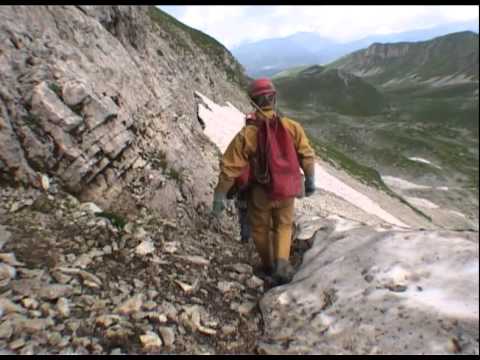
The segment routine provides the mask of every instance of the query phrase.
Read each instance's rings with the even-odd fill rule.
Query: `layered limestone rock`
[[[210,199],[217,166],[216,149],[204,135],[197,119],[194,91],[199,91],[218,101],[228,100],[243,109],[248,103],[239,86],[229,80],[227,71],[238,65],[225,48],[217,50],[223,54],[223,68],[205,49],[198,46],[186,32],[155,19],[155,8],[139,6],[10,6],[0,8],[0,164],[0,179],[19,182],[40,187],[46,174],[56,184],[87,201],[93,200],[104,209],[131,212],[142,206],[153,207],[166,216],[176,217],[177,202],[184,202],[189,209],[201,209]],[[190,217],[194,215],[194,210],[184,210]]]

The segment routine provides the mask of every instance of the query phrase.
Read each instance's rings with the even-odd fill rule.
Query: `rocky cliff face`
[[[231,74],[238,74],[239,66],[225,48],[215,48],[215,58],[210,47],[203,47],[188,32],[167,20],[155,7],[101,6],[14,6],[0,8],[0,180],[42,187],[48,178],[51,189],[62,188],[84,200],[93,200],[102,207],[125,213],[132,212],[142,206],[157,208],[164,216],[175,216],[176,209],[191,218],[209,197],[215,178],[217,162],[214,146],[203,136],[201,127],[197,120],[194,91],[198,90],[220,103],[227,99],[240,109],[245,108],[247,101]],[[183,202],[186,206],[177,208],[177,202]]]

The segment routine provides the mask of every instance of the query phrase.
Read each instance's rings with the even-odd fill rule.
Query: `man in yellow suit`
[[[305,177],[305,195],[310,196],[315,192],[314,177],[314,152],[300,124],[286,117],[280,117],[275,109],[276,101],[276,91],[271,81],[265,77],[254,81],[249,88],[249,96],[257,111],[247,116],[247,123],[233,139],[223,155],[220,166],[221,170],[217,186],[215,190],[212,213],[217,217],[225,207],[224,203],[227,193],[234,184],[235,181],[249,166],[254,174],[250,176],[250,186],[247,198],[248,218],[251,228],[251,234],[262,262],[264,272],[272,277],[277,286],[290,281],[293,276],[293,268],[289,261],[294,213],[294,204],[295,194],[290,190],[298,191],[293,189],[286,189],[287,197],[274,197],[271,192],[269,186],[274,186],[275,170],[275,162],[265,166],[271,174],[266,175],[267,180],[263,179],[262,171],[258,171],[258,158],[263,156],[258,152],[266,147],[262,142],[264,138],[272,138],[273,135],[262,135],[258,133],[266,128],[275,121],[279,121],[288,134],[288,140],[291,144],[295,159],[291,161],[290,167],[294,167],[300,176],[299,165],[303,170]],[[266,163],[277,156],[279,161],[285,161],[285,156],[268,148],[263,154]],[[284,186],[295,186],[299,183],[284,177]],[[273,255],[271,251],[272,246],[269,233],[273,227]],[[249,117],[254,117],[255,121],[248,122]],[[262,129],[260,125],[263,121],[266,125]],[[286,146],[281,143],[277,150]]]

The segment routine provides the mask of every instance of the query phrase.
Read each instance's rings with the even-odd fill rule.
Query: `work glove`
[[[305,196],[311,196],[315,191],[315,185],[314,176],[305,176]]]
[[[225,204],[226,194],[224,193],[220,193],[214,192],[214,197],[212,209],[212,214],[217,218],[220,214],[225,208]]]

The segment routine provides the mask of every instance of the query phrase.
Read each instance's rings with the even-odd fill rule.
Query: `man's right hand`
[[[212,209],[212,214],[217,218],[220,214],[225,208],[225,204],[226,194],[224,193],[214,193],[214,197]]]

